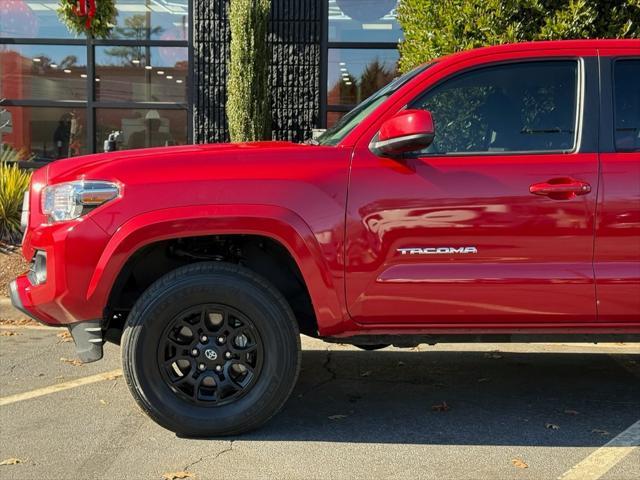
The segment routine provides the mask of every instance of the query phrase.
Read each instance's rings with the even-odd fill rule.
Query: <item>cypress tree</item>
[[[271,0],[230,0],[229,20],[231,35],[229,71],[227,86],[227,102],[226,107],[230,137],[233,142],[252,141],[268,139],[271,132],[270,99],[268,82],[270,57],[267,44],[268,22]]]

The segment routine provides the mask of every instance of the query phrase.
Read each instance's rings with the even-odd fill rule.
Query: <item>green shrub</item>
[[[10,243],[14,243],[19,240],[21,231],[20,222],[22,202],[24,194],[28,188],[31,176],[30,172],[20,169],[15,162],[24,159],[23,153],[11,148],[4,147],[0,153],[0,240]]]
[[[594,38],[640,38],[640,0],[448,0],[400,0],[398,19],[404,31],[404,38],[399,47],[401,56],[400,71],[407,71],[416,66],[437,57],[459,51],[488,45],[535,40]]]
[[[232,141],[237,142],[269,139],[271,127],[269,87],[268,83],[270,55],[267,42],[268,22],[271,0],[234,0],[230,2],[229,17],[231,37],[229,71],[227,86],[228,97],[226,107],[230,136]]]

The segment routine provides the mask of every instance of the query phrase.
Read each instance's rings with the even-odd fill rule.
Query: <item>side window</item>
[[[619,60],[614,63],[614,97],[615,107],[614,111],[615,133],[615,140],[616,150],[621,151],[636,151],[640,150],[640,60]]]
[[[458,75],[447,80],[428,91],[409,107],[430,110],[434,121],[436,133],[433,144],[423,153],[430,154],[445,154],[485,152],[567,151],[573,149],[576,143],[578,88],[578,62],[572,60],[536,61],[486,67]]]

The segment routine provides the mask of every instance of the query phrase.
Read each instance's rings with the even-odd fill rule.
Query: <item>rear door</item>
[[[431,110],[437,132],[432,147],[416,157],[399,160],[378,157],[368,149],[369,137],[354,150],[347,215],[347,295],[349,311],[355,320],[364,324],[552,325],[596,321],[593,269],[593,240],[598,164],[595,130],[598,114],[598,76],[595,49],[591,55],[546,58],[536,54],[518,55],[516,60],[491,62],[491,58],[465,69],[452,68],[450,73],[425,86],[424,93],[407,106]]]
[[[640,322],[640,49],[620,49],[603,50],[600,61],[603,84],[601,138],[601,188],[599,193],[594,270],[596,275],[599,320],[603,322],[616,323]]]

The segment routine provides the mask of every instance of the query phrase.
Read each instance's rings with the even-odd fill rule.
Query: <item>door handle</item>
[[[547,196],[553,199],[570,199],[575,197],[575,196],[588,194],[591,190],[591,187],[589,183],[569,178],[564,177],[562,178],[553,178],[546,182],[532,184],[529,188],[530,193],[543,196]]]

